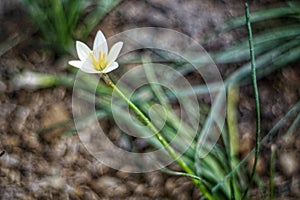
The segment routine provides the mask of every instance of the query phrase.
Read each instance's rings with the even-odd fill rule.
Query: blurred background
[[[231,141],[237,161],[229,161],[235,166],[255,148],[256,116],[254,96],[250,73],[248,41],[244,13],[244,1],[230,0],[190,0],[186,1],[178,0],[90,0],[86,1],[74,0],[37,1],[33,0],[1,0],[0,7],[0,152],[6,151],[0,158],[0,199],[199,199],[203,196],[187,177],[172,175],[159,171],[143,174],[124,173],[107,167],[90,155],[80,141],[73,124],[71,107],[73,82],[76,71],[67,64],[69,60],[77,57],[75,49],[75,40],[82,40],[91,46],[97,31],[101,29],[107,37],[129,29],[141,27],[160,27],[172,29],[184,33],[199,42],[213,58],[231,92],[227,94],[228,108],[231,114],[227,119],[232,119],[225,127],[235,140]],[[253,18],[252,26],[258,71],[258,83],[261,108],[261,135],[264,139],[258,159],[257,172],[248,194],[249,199],[300,199],[299,153],[300,149],[299,131],[300,113],[300,71],[299,67],[300,49],[300,3],[295,1],[256,0],[249,2],[250,11]],[[143,140],[128,138],[118,129],[105,105],[99,105],[99,120],[115,144],[125,149],[134,146],[139,152],[152,148],[150,144]],[[195,88],[200,101],[205,104],[203,113],[206,117],[211,105],[207,96],[201,92],[202,82],[196,73],[180,66],[174,62],[171,66],[178,67]],[[207,177],[203,171],[197,171],[197,175],[207,178],[212,189],[233,169],[229,167],[224,171],[218,167],[218,177]],[[254,158],[249,158],[238,170],[248,181]],[[124,61],[124,68],[113,73],[113,77],[118,77],[129,68]],[[247,184],[237,181],[237,188],[241,188],[242,194]],[[211,165],[221,167],[220,160],[216,159]],[[222,186],[224,194],[229,194],[230,187]],[[175,163],[168,168],[175,170],[181,170]],[[220,139],[220,148],[226,147],[225,142]],[[107,93],[108,89],[104,87],[101,92]],[[228,155],[223,155],[223,159],[228,159]],[[195,159],[194,163],[202,167]]]

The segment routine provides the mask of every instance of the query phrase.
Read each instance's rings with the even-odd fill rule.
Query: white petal
[[[93,51],[95,56],[98,56],[98,52],[104,53],[107,54],[108,49],[107,42],[105,37],[101,31],[98,31],[93,44]]]
[[[95,69],[92,63],[91,57],[89,57],[82,63],[82,67],[80,69],[85,72],[88,73],[100,73],[99,71],[95,70]]]
[[[89,54],[91,51],[87,45],[82,42],[78,41],[76,41],[76,48],[79,59],[82,60],[86,59]]]
[[[83,65],[85,66],[82,66],[81,70],[84,72],[89,73],[100,73],[100,71],[95,70],[93,66],[87,65]]]
[[[87,68],[81,68],[81,69],[83,72],[95,74],[96,73],[102,73],[99,71],[97,71],[92,68],[93,69]]]
[[[112,71],[118,68],[119,66],[117,62],[113,62],[112,64],[107,67],[102,71],[101,72],[103,73],[107,73]]]
[[[83,64],[83,62],[78,60],[73,60],[68,62],[69,64],[69,65],[79,68],[81,68]]]
[[[112,64],[117,58],[120,52],[123,45],[123,42],[119,42],[115,44],[114,44],[111,49],[109,53],[107,59],[108,61],[108,65]]]

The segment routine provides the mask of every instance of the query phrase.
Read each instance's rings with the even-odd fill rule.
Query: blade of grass
[[[178,142],[176,146],[180,147],[181,145],[181,150],[187,150],[187,148],[186,144],[193,140],[193,139],[195,135],[195,131],[182,121],[174,112],[169,104],[167,100],[168,99],[165,95],[160,85],[156,84],[152,84],[154,83],[158,83],[158,81],[155,76],[155,72],[153,71],[153,67],[148,65],[149,66],[144,66],[145,74],[150,83],[150,87],[153,92],[155,97],[157,97],[159,102],[163,107],[167,113],[167,121],[174,129],[175,133],[172,133],[171,137],[168,137],[171,135],[169,135],[165,137],[173,138],[177,135],[175,143],[175,145],[177,140]],[[149,58],[143,58],[143,62],[151,63]],[[179,135],[177,132],[181,130],[185,130]],[[157,110],[158,114],[162,115],[163,114],[161,111]],[[188,146],[193,149],[193,144],[192,144]],[[194,108],[196,113],[197,112],[197,108]]]
[[[120,3],[123,1],[121,0],[112,0],[108,1],[106,0],[102,0],[97,3],[96,8],[93,12],[89,13],[85,18],[84,17],[83,24],[77,28],[79,29],[77,30],[82,31],[82,38],[87,38],[87,37],[89,34],[95,27],[104,17],[107,13],[108,13]]]
[[[295,39],[290,41],[289,41],[278,47],[260,56],[256,59],[256,63],[257,77],[259,78],[265,76],[278,69],[282,67],[287,65],[287,64],[296,60],[299,58],[300,54],[299,40]],[[239,84],[244,85],[249,83],[248,77],[251,73],[251,63],[247,63],[239,68],[226,79],[225,85],[234,84]],[[198,86],[193,86],[193,90],[179,90],[177,96],[185,95],[183,96],[194,94],[194,93],[199,95],[208,93],[208,85],[196,85]],[[222,84],[218,83],[210,83],[209,86],[213,92],[217,92]],[[168,94],[169,98],[174,98],[172,94]]]
[[[141,111],[141,110],[126,97],[123,92],[122,92],[116,87],[107,74],[103,74],[102,78],[104,79],[105,83],[115,91],[128,105],[135,113],[141,122],[145,125],[149,127],[154,134],[154,135],[164,147],[166,149],[170,156],[172,156],[177,162],[180,167],[186,172],[190,174],[195,175],[194,173],[189,167],[176,152],[168,143],[162,135],[150,121]],[[205,186],[199,180],[195,179],[191,179],[194,184],[198,187],[205,197],[212,200],[213,199],[211,195]]]
[[[275,200],[275,166],[276,160],[275,162],[276,149],[276,145],[272,145],[271,148],[271,154],[270,158],[271,156],[270,163],[270,190],[269,194],[270,200]]]
[[[299,113],[295,120],[294,120],[292,124],[285,134],[284,136],[284,140],[288,140],[289,137],[295,132],[296,132],[296,130],[300,123],[300,113]]]
[[[11,36],[5,41],[0,44],[0,57],[8,51],[10,50],[20,43],[25,40],[26,36],[28,35],[30,35],[25,33],[24,35],[13,35]]]
[[[286,114],[284,117],[279,120],[261,141],[261,145],[266,143],[270,142],[273,137],[278,133],[279,129],[283,127],[295,114],[295,113],[299,112],[300,108],[300,101],[298,101]],[[224,177],[224,179],[217,184],[212,188],[212,192],[216,190],[224,184],[233,174],[237,173],[238,170],[247,163],[254,154],[255,153],[255,149],[253,149],[235,168],[229,173]]]
[[[68,8],[66,11],[66,16],[68,17],[67,26],[69,30],[74,30],[75,28],[80,15],[84,9],[84,2],[83,2],[79,0],[74,0],[69,3]]]
[[[189,178],[199,179],[197,180],[204,182],[202,183],[207,184],[207,182],[203,179],[197,176],[186,173],[175,171],[165,168],[162,168],[161,171],[171,175],[182,176],[191,177]]]
[[[264,9],[259,11],[253,12],[251,15],[251,21],[252,23],[269,19],[279,18],[285,16],[292,16],[296,14],[299,14],[300,6],[300,4],[294,4],[293,7],[289,6],[289,5],[285,7],[281,7],[268,9]],[[221,31],[227,31],[234,28],[244,25],[244,17],[239,17],[229,22],[228,25]]]
[[[262,9],[264,10],[257,11],[252,13],[252,23],[270,19],[285,17],[292,17],[299,14],[300,5],[296,3],[292,5],[290,4],[286,5],[288,6],[283,6],[281,5],[276,8]],[[206,43],[210,41],[211,39],[216,37],[222,33],[244,25],[244,16],[242,16],[234,19],[230,21],[223,27],[219,30],[214,33],[207,36],[200,42],[202,43]]]
[[[227,106],[227,120],[229,139],[229,150],[228,157],[230,169],[230,172],[238,163],[238,156],[237,158],[239,151],[239,138],[237,122],[237,107],[238,101],[239,89],[237,85],[229,85],[227,99],[228,97]],[[237,181],[236,175],[233,175],[230,180],[231,195],[231,199],[239,199],[241,198],[240,193],[237,187]]]
[[[262,77],[279,68],[286,65],[286,64],[295,60],[300,52],[299,52],[298,48],[292,49],[296,46],[297,48],[300,42],[296,40],[292,40],[287,42],[281,46],[261,56],[257,59],[256,60],[256,67],[258,77]],[[251,73],[251,63],[247,63],[233,73],[226,81],[226,83],[238,83],[243,80],[244,81]]]
[[[220,151],[218,151],[214,152],[215,148],[206,156],[196,161],[197,174],[198,176],[203,178],[208,182],[210,183],[210,188],[217,183],[223,180],[223,179],[226,174],[227,169],[228,171],[227,161],[223,158],[225,158],[225,156],[224,152]],[[225,195],[228,199],[230,196],[230,184],[228,180],[227,182],[222,185],[218,190],[219,191],[212,191],[213,194],[215,198],[220,194],[221,190],[224,194],[223,198],[217,198],[220,199],[224,199]],[[227,166],[222,166],[222,165],[226,165]],[[212,155],[212,153],[214,154],[216,155]]]
[[[246,3],[245,5],[246,21],[248,33],[249,41],[249,46],[251,62],[251,67],[254,93],[255,98],[256,114],[256,130],[255,155],[254,164],[252,170],[249,183],[243,195],[242,199],[244,199],[246,196],[251,183],[256,172],[257,163],[260,149],[260,134],[261,130],[260,125],[260,110],[259,95],[257,83],[256,74],[255,58],[253,42],[252,35],[251,22],[248,4]]]
[[[265,51],[269,51],[284,43],[288,40],[290,39],[294,39],[295,37],[300,35],[300,26],[296,25],[291,25],[289,26],[282,26],[278,28],[270,30],[268,30],[268,32],[261,34],[257,36],[253,39],[253,43],[256,48],[255,55],[259,55]],[[248,39],[234,46],[232,46],[226,49],[219,53],[217,53],[213,55],[212,56],[216,62],[221,63],[226,63],[239,62],[249,58],[249,49],[247,48],[249,44],[249,43]]]
[[[238,90],[238,86],[234,85],[230,85],[228,88],[228,93],[227,98],[228,96],[227,107],[227,121],[229,137],[230,155],[230,156],[233,160],[232,161],[232,166],[236,165],[234,160],[238,154],[239,144],[237,121],[237,114],[238,94],[239,96]]]

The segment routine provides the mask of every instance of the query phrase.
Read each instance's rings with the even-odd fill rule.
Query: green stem
[[[112,81],[108,75],[103,73],[102,77],[107,85],[111,87],[128,105],[135,113],[144,124],[144,125],[148,126],[155,135],[155,136],[159,141],[165,148],[170,155],[175,159],[176,159],[179,166],[187,173],[194,176],[196,175],[176,152],[168,143],[161,134],[145,115],[144,115],[142,111],[125,96]],[[201,182],[200,180],[192,178],[193,183],[197,186],[206,198],[210,200],[213,200],[213,198],[206,188]]]
[[[251,183],[255,174],[257,165],[260,147],[260,109],[259,98],[257,82],[256,73],[255,57],[253,41],[252,34],[251,24],[249,10],[247,2],[245,5],[246,21],[248,33],[249,41],[250,54],[251,64],[251,68],[253,84],[254,93],[255,97],[256,113],[257,118],[256,127],[256,139],[255,154],[255,158],[250,179],[250,183]],[[243,200],[246,195],[249,187],[248,186],[244,194],[243,198]]]
[[[275,179],[274,181],[275,173],[275,159],[276,151],[276,147],[277,146],[273,145],[271,147],[271,152],[270,169],[270,200],[274,200],[275,198]]]

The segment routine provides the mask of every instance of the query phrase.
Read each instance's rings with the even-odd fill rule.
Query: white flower
[[[93,50],[90,50],[90,49],[87,45],[82,42],[78,41],[76,41],[76,48],[78,56],[80,60],[75,60],[69,61],[69,64],[73,66],[78,68],[87,73],[106,73],[110,72],[114,70],[119,66],[117,62],[115,62],[120,52],[123,45],[123,42],[119,42],[113,45],[108,54],[108,50],[107,42],[105,38],[105,37],[101,31],[98,31],[93,44]]]

